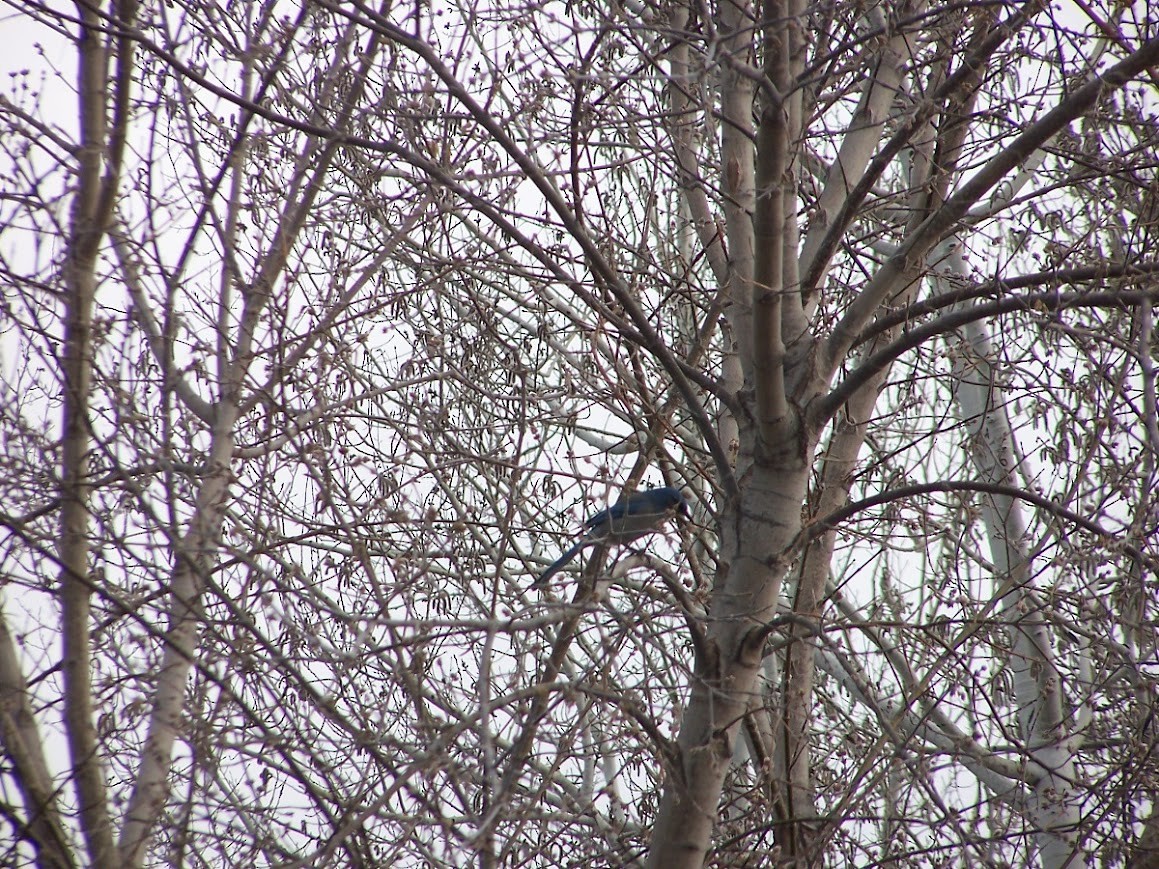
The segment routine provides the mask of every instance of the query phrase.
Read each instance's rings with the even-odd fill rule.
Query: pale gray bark
[[[13,767],[22,797],[31,835],[37,846],[37,864],[40,869],[69,869],[76,865],[62,819],[57,793],[45,759],[41,735],[30,702],[29,688],[21,670],[18,651],[8,625],[7,616],[0,610],[0,744]]]
[[[994,568],[994,602],[1008,626],[1011,646],[1009,665],[1013,678],[1017,720],[1033,781],[1030,815],[1039,830],[1038,847],[1043,867],[1063,869],[1089,865],[1076,838],[1081,796],[1074,788],[1076,769],[1073,756],[1082,737],[1070,731],[1071,717],[1066,710],[1066,683],[1056,668],[1046,602],[1036,587],[1034,566],[1028,549],[1027,528],[1019,501],[996,493],[982,498],[982,516],[986,526]],[[1005,409],[1006,401],[989,336],[982,322],[972,322],[963,328],[965,339],[956,349],[954,374],[958,409],[970,437],[970,452],[979,481],[1000,485],[1019,486],[1017,451]],[[963,279],[967,273],[960,249],[954,248],[946,262],[949,273]]]
[[[76,794],[90,862],[99,866],[114,863],[111,819],[107,805],[104,760],[97,740],[92,681],[92,598],[95,584],[90,571],[91,501],[90,458],[93,316],[97,286],[96,262],[115,207],[126,140],[133,69],[133,41],[108,37],[104,19],[91,5],[78,3],[79,25],[77,34],[80,147],[78,151],[78,184],[73,202],[63,277],[65,289],[65,333],[62,366],[63,400],[59,550],[65,719]],[[127,0],[112,5],[113,15],[130,27],[134,21],[137,3]]]
[[[1,158],[23,168],[0,200],[0,261],[18,289],[0,308],[0,329],[23,342],[0,408],[2,575],[30,599],[0,634],[0,721],[16,861],[36,851],[43,865],[251,862],[275,865],[655,865],[919,861],[951,850],[962,861],[1074,863],[1067,849],[1136,828],[1135,809],[1154,776],[1147,753],[1154,543],[1139,445],[1158,441],[1150,317],[1123,311],[1154,299],[1147,191],[1152,136],[1138,87],[1117,90],[1159,57],[1128,11],[1054,43],[1058,18],[1040,5],[755,3],[409,7],[323,0],[296,8],[240,3],[241,25],[200,4],[158,7],[126,30],[127,4],[85,6],[83,107],[128,99],[92,84],[134,44],[141,64],[124,180],[102,181],[120,146],[87,107],[79,146],[10,92],[0,97]],[[972,318],[1010,317],[1029,344],[1020,416],[1056,413],[1055,383],[1033,367],[1062,339],[1093,384],[1076,407],[1117,426],[1096,468],[1097,434],[1044,461],[1070,484],[1034,489],[1015,476],[1010,425],[978,426],[991,457],[963,472],[942,342]],[[688,490],[694,517],[624,551],[595,553],[571,585],[526,591],[582,520],[628,487],[667,484]],[[1101,227],[1075,232],[1049,209],[1112,194],[1138,198],[1116,244]],[[957,273],[919,299],[947,239],[960,233],[987,279]],[[1020,546],[1025,501],[1055,517],[1041,556]],[[66,30],[77,24],[44,5],[14,3],[25,14]],[[57,771],[43,749],[68,731],[74,762]],[[23,392],[66,408],[56,432]],[[976,375],[992,363],[982,344],[957,358]],[[1004,400],[987,372],[972,401]],[[1047,556],[1053,598],[1031,587]],[[64,197],[78,205],[74,226],[57,229]],[[1041,109],[1019,98],[1029,68]],[[980,574],[1004,581],[987,608]],[[88,249],[115,222],[113,251]],[[27,241],[46,254],[21,273]],[[54,175],[20,148],[70,168]],[[1087,724],[1106,738],[1079,743]]]
[[[169,584],[168,624],[164,637],[164,651],[151,703],[148,731],[117,846],[121,866],[136,867],[145,863],[151,833],[168,799],[168,778],[187,700],[187,682],[197,657],[203,616],[203,598],[222,547],[222,525],[231,498],[232,466],[237,438],[236,425],[244,406],[252,400],[244,386],[252,364],[257,334],[276,283],[282,279],[298,237],[324,184],[339,145],[335,140],[321,142],[299,158],[290,187],[291,196],[284,209],[270,248],[241,298],[241,315],[235,328],[230,321],[232,278],[223,272],[217,351],[219,383],[216,396],[210,403],[211,430],[207,466],[186,531],[173,547],[173,571]],[[360,96],[360,83],[339,97],[338,128],[344,128]],[[376,58],[377,40],[373,40],[361,59],[362,70],[354,81],[364,83],[366,71]],[[326,80],[337,93],[339,85],[338,71],[345,67],[346,55],[340,51]],[[235,236],[240,205],[235,194],[230,201],[227,238]],[[352,46],[357,30],[350,27],[342,44]]]
[[[790,337],[799,345],[782,347],[781,310],[800,303],[799,295],[781,295],[785,212],[780,208],[781,182],[788,174],[780,152],[785,134],[779,111],[766,107],[753,145],[746,106],[752,104],[752,77],[728,72],[721,90],[725,129],[721,182],[735,208],[729,217],[730,246],[735,254],[730,317],[746,382],[755,396],[741,425],[737,479],[745,481],[736,500],[722,505],[721,565],[710,612],[713,618],[679,739],[681,763],[668,786],[653,835],[649,866],[700,866],[708,846],[715,812],[736,733],[759,669],[754,652],[761,622],[773,619],[790,542],[796,534],[808,468],[798,460],[813,453],[817,429],[881,372],[825,394],[825,384],[834,377],[857,336],[887,300],[916,290],[926,256],[975,203],[1070,120],[1091,106],[1105,88],[1126,82],[1159,55],[1159,41],[1146,46],[1097,81],[1081,87],[985,165],[927,215],[918,211],[897,253],[877,271],[814,355],[798,332]],[[720,33],[732,61],[727,70],[739,69],[751,61],[751,45],[734,35],[745,28],[748,10],[732,3],[722,6]],[[1054,800],[1054,771],[1040,782],[1039,802],[1044,829],[1056,834],[1071,823],[1066,802]],[[764,38],[791,19],[774,5]],[[998,27],[995,38],[980,41],[979,52],[993,51],[1010,33]],[[809,845],[790,836],[786,856],[804,858]],[[793,389],[794,406],[811,408],[804,421],[790,413],[784,390]],[[1034,745],[1046,772],[1054,746]],[[746,166],[759,167],[753,183],[764,182],[751,194]],[[793,698],[798,705],[808,703],[808,685]],[[746,269],[748,244],[755,244],[751,273]],[[1049,728],[1050,716],[1036,715],[1034,725]],[[961,95],[951,90],[950,103],[966,104]],[[767,73],[775,89],[783,74]],[[794,791],[808,793],[802,777]]]

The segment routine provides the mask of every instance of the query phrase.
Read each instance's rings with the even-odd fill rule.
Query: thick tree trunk
[[[756,432],[742,428],[742,442],[750,445],[742,454],[741,476],[746,482],[740,500],[722,510],[721,570],[713,596],[705,659],[697,660],[690,698],[678,739],[679,767],[668,771],[669,780],[653,834],[648,866],[669,869],[702,866],[707,853],[724,779],[732,758],[735,739],[758,682],[767,623],[775,619],[782,580],[788,566],[787,555],[800,526],[801,505],[804,499],[808,468],[802,461],[793,466],[784,461],[796,450],[779,455],[783,463],[776,466],[751,464]]]

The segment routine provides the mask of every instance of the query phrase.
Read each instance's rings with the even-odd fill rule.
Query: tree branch
[[[1128,290],[1062,294],[1050,291],[1022,296],[1008,296],[945,314],[933,321],[916,327],[867,357],[834,388],[810,407],[810,421],[819,425],[831,418],[861,387],[903,354],[920,346],[932,338],[954,331],[964,325],[998,315],[1020,311],[1061,311],[1069,308],[1092,307],[1122,307],[1128,305],[1154,304],[1159,298],[1159,290]],[[955,293],[946,293],[934,300],[939,308],[954,304]],[[918,303],[908,309],[920,310],[925,303]]]
[[[64,350],[62,355],[63,395],[63,430],[61,447],[60,580],[65,721],[81,821],[91,864],[99,866],[114,865],[112,830],[106,799],[106,786],[95,733],[91,676],[91,591],[88,584],[90,551],[89,534],[89,406],[92,377],[92,321],[96,289],[95,264],[116,197],[128,123],[133,44],[117,38],[116,78],[110,83],[107,67],[107,50],[102,41],[97,11],[78,1],[80,24],[78,38],[78,84],[81,145],[77,152],[78,176],[63,274],[66,289]],[[131,23],[137,7],[132,0],[122,0],[115,7],[117,15]],[[113,128],[109,130],[107,117],[110,86],[113,90]]]
[[[915,133],[928,123],[947,99],[952,99],[958,91],[970,85],[997,49],[1039,8],[1039,3],[1031,1],[996,28],[960,65],[935,92],[930,95],[896,131],[861,175],[860,179],[844,199],[820,242],[815,244],[810,260],[803,264],[805,271],[801,281],[802,292],[808,294],[817,288],[842,237],[854,219],[865,198],[892,161],[911,140]]]
[[[820,363],[822,376],[828,379],[849,350],[857,334],[874,315],[883,301],[900,287],[918,279],[928,251],[951,232],[970,207],[1005,176],[1066,125],[1094,106],[1107,91],[1121,87],[1138,74],[1159,62],[1159,37],[1149,41],[1118,64],[1085,84],[1015,138],[1013,142],[988,162],[913,233],[884,265],[849,307],[826,342]]]
[[[37,861],[41,869],[70,869],[75,865],[71,857],[71,849],[63,827],[54,785],[45,760],[43,745],[29,701],[29,688],[20,667],[17,650],[5,615],[0,611],[0,740],[9,761],[23,799],[27,828],[38,849]]]
[[[891,489],[849,504],[811,522],[802,529],[792,548],[796,548],[834,528],[862,511],[884,504],[933,493],[975,492],[1003,496],[1028,502],[1059,518],[1064,519],[1086,531],[1108,541],[1116,539],[1116,535],[1091,520],[1060,505],[1046,497],[1019,487],[974,481],[940,481],[929,483],[908,485]],[[1129,542],[1118,540],[1116,545],[1124,552],[1149,565],[1152,570],[1159,572],[1159,558],[1148,554]]]
[[[789,131],[786,114],[787,107],[782,100],[774,101],[765,93],[757,135],[756,195],[754,219],[755,256],[754,271],[750,290],[753,326],[752,364],[756,403],[756,414],[762,442],[771,443],[777,439],[777,426],[788,414],[784,369],[785,347],[782,332],[782,304],[784,296],[785,189],[788,170]],[[787,10],[780,3],[770,0],[763,4],[762,41],[765,75],[780,94],[787,92],[789,42]]]

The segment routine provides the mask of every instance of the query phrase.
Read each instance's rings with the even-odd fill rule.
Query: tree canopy
[[[1159,300],[1159,21],[1146,3],[568,2],[517,4],[23,2],[10,0],[5,24],[16,33],[0,103],[0,577],[1,864],[47,867],[224,866],[1131,866],[1159,866],[1156,637],[1159,516],[1156,304]],[[580,534],[583,517],[651,485],[681,488],[693,515],[622,547],[591,547],[541,591],[530,584]]]

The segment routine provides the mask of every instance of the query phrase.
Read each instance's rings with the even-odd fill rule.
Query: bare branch
[[[955,224],[983,195],[1067,124],[1091,108],[1105,92],[1121,87],[1141,72],[1159,61],[1159,39],[1152,39],[1115,66],[1083,85],[1023,132],[999,154],[991,159],[966,182],[904,242],[899,250],[879,271],[848,309],[826,343],[822,371],[832,377],[835,361],[842,358],[852,345],[858,331],[868,323],[885,297],[918,279],[926,253],[954,229]]]

